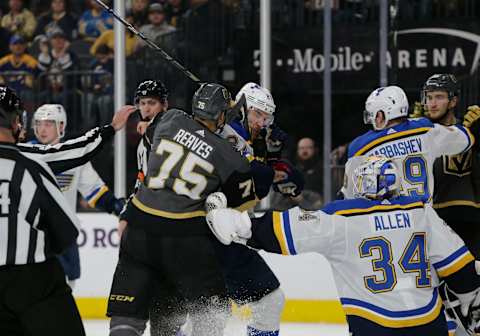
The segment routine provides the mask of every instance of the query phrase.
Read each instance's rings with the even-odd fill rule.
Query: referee
[[[76,216],[70,209],[56,183],[53,175],[46,164],[29,159],[22,154],[15,145],[21,130],[20,116],[21,112],[20,101],[9,88],[0,85],[0,335],[41,335],[58,336],[62,335],[85,336],[82,322],[69,287],[66,283],[63,271],[55,256],[74,243],[78,234]]]

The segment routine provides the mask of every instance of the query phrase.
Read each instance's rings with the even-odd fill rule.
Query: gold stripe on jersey
[[[441,277],[443,278],[448,276],[460,270],[461,269],[470,262],[475,260],[472,254],[467,250],[464,254],[451,263],[445,267],[438,269],[436,269],[437,274]]]
[[[256,205],[258,202],[259,201],[257,197],[254,198],[256,199],[250,200],[234,208],[235,209],[241,212],[249,210],[256,206]]]
[[[98,201],[109,189],[106,185],[103,185],[100,189],[95,195],[93,198],[88,201],[88,203],[93,209],[96,205],[96,204]]]
[[[343,307],[346,315],[352,315],[361,317],[376,323],[382,326],[390,328],[400,328],[413,327],[426,324],[431,322],[436,319],[439,315],[442,309],[443,304],[439,294],[437,300],[434,307],[428,312],[420,316],[408,318],[398,318],[396,319],[383,316],[361,307],[355,307],[349,306]]]
[[[138,208],[144,212],[156,216],[163,217],[173,219],[184,219],[198,217],[206,216],[206,212],[204,210],[200,210],[191,212],[180,213],[176,213],[154,209],[145,205],[135,196],[132,199],[132,203]]]
[[[438,203],[433,205],[433,208],[438,209],[454,206],[467,206],[471,207],[480,208],[480,203],[472,202],[474,201],[462,200],[454,200],[445,202]]]
[[[289,255],[287,244],[283,230],[282,220],[281,216],[281,212],[276,212],[275,210],[272,214],[273,220],[273,225],[274,233],[280,246],[283,255]]]
[[[373,212],[389,211],[398,209],[399,210],[409,210],[417,208],[423,208],[424,204],[420,201],[404,205],[397,204],[391,205],[377,205],[367,208],[359,208],[340,210],[333,213],[336,215],[343,215],[347,216],[352,215],[361,215]]]
[[[432,129],[428,127],[420,127],[422,128],[417,128],[404,131],[398,132],[381,137],[369,143],[357,151],[354,155],[354,156],[358,156],[362,155],[369,150],[377,146],[389,141],[413,135],[422,134],[427,132]]]
[[[135,196],[132,199],[133,204],[142,211],[152,215],[173,219],[183,219],[206,216],[206,211],[202,210],[192,211],[193,212],[178,213],[170,212],[156,209],[149,207],[144,204]],[[259,199],[256,199],[248,201],[234,208],[239,211],[245,211],[250,209],[254,207]]]

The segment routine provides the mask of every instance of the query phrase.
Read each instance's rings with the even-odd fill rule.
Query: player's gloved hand
[[[124,208],[126,203],[126,199],[124,198],[118,198],[113,201],[113,206],[112,213],[116,215],[116,216],[120,216]]]
[[[281,152],[285,144],[288,139],[288,134],[275,124],[273,124],[266,129],[266,134],[265,139],[267,150],[267,155],[269,159],[275,158],[279,159],[281,155]]]
[[[468,127],[470,127],[480,119],[480,107],[477,105],[473,105],[468,107],[466,114],[464,115],[463,122],[463,126]]]
[[[247,240],[251,237],[251,222],[247,212],[242,213],[233,209],[221,208],[219,209],[215,209],[207,213],[206,220],[209,227],[218,240],[225,245],[229,245],[233,242],[244,244],[246,244]]]
[[[279,180],[274,180],[273,186],[273,190],[282,194],[282,195],[295,197],[299,195],[303,191],[304,185],[304,178],[302,173],[286,161],[282,160],[278,160],[272,164],[272,168],[277,172],[283,172],[283,178]]]

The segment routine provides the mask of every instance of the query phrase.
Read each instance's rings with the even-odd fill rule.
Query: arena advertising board
[[[430,74],[441,72],[454,72],[460,79],[477,71],[480,58],[480,28],[475,24],[461,24],[454,27],[431,26],[402,28],[389,34],[389,45],[386,60],[390,78],[394,78],[405,87],[419,87]],[[379,69],[379,50],[378,26],[361,27],[355,30],[333,27],[331,65],[334,90],[361,90],[366,87],[374,86],[378,83]],[[325,65],[325,58],[323,52],[323,34],[321,30],[309,30],[301,32],[295,31],[275,33],[272,43],[273,72],[274,80],[284,82],[287,89],[316,89],[321,90],[322,84],[321,80]],[[251,58],[239,67],[246,67],[245,71],[236,72],[241,76],[251,76],[254,72],[258,73],[260,68],[260,52],[257,48],[251,47]]]

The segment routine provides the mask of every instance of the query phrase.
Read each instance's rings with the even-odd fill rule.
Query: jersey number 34
[[[397,274],[392,251],[391,243],[386,237],[378,236],[364,239],[359,246],[360,258],[366,258],[373,257],[374,251],[377,251],[379,257],[372,260],[372,267],[375,272],[381,272],[381,274],[366,276],[364,278],[365,287],[371,292],[376,293],[387,292],[393,290],[397,283]],[[416,288],[431,287],[430,267],[430,263],[427,258],[426,247],[426,236],[424,232],[413,233],[402,254],[398,262],[400,269],[405,273],[416,273]]]

